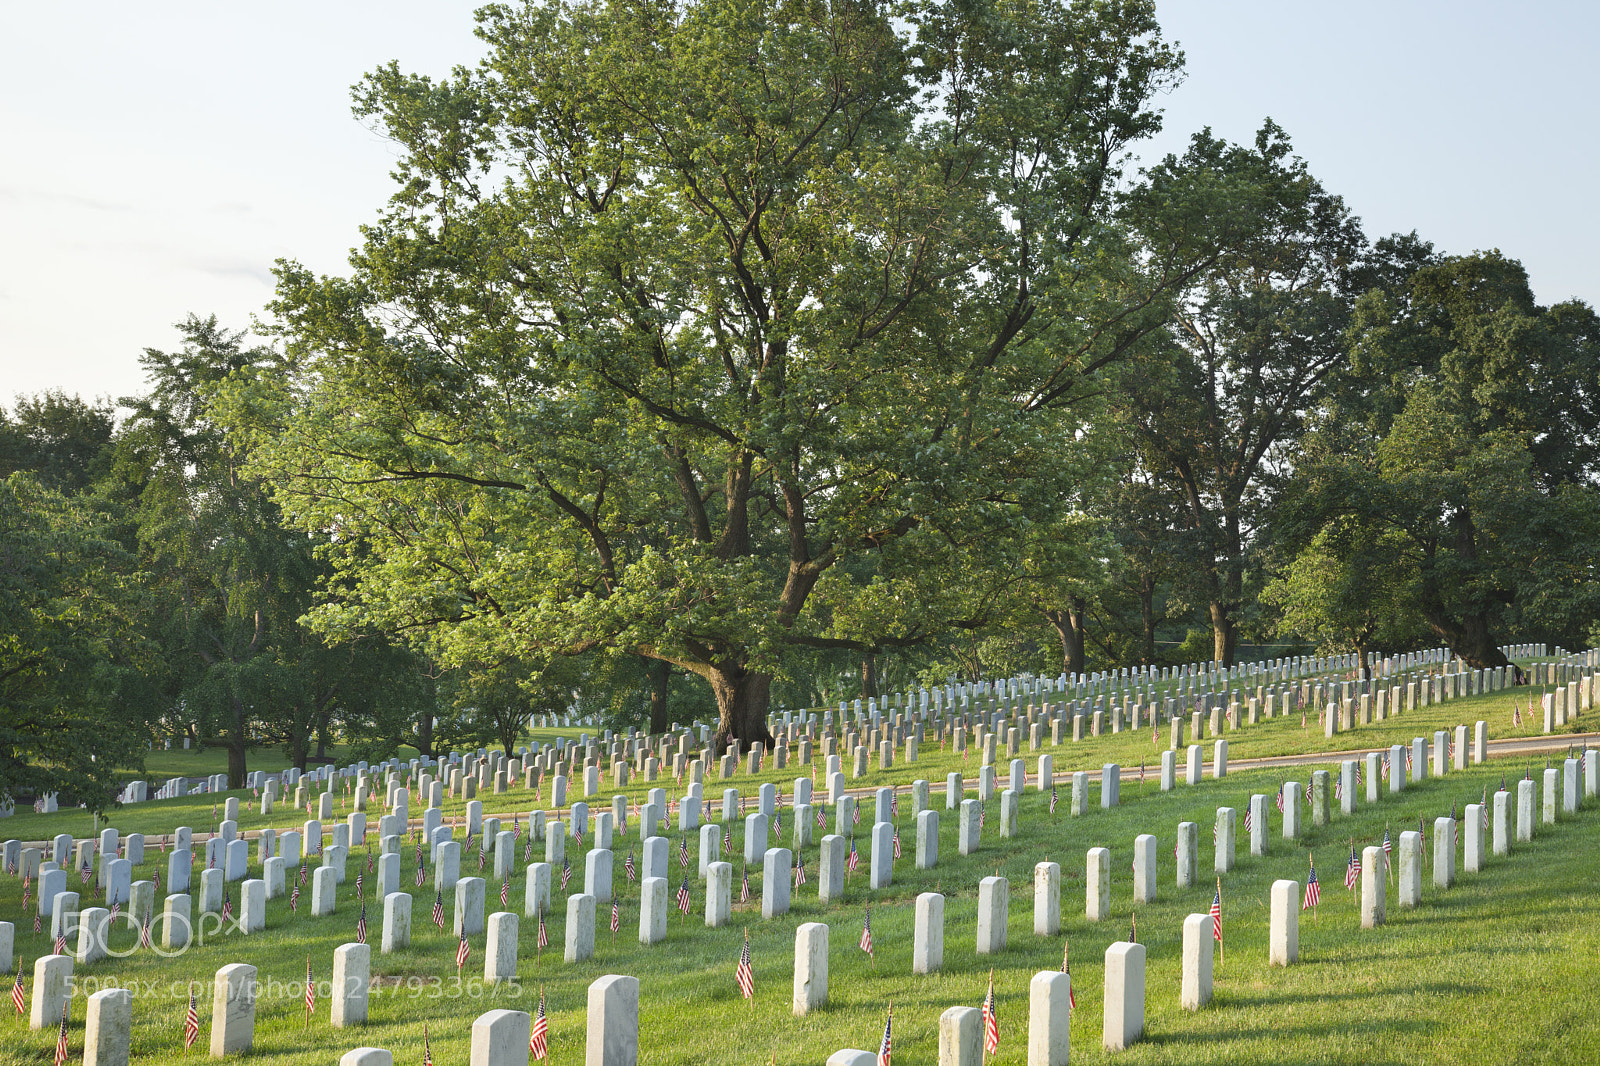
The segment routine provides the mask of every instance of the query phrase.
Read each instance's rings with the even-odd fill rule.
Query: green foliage
[[[772,684],[795,671],[796,650],[846,650],[869,657],[992,618],[1029,523],[1052,521],[1070,495],[1071,452],[1091,378],[1162,321],[1156,305],[1209,237],[1129,242],[1110,202],[1122,149],[1158,124],[1147,102],[1178,70],[1146,4],[917,4],[899,10],[711,0],[677,7],[497,5],[479,14],[489,58],[440,82],[381,68],[357,89],[357,109],[399,145],[399,188],[353,258],[350,278],[319,278],[292,262],[280,265],[276,313],[291,359],[272,375],[233,384],[226,419],[250,438],[254,465],[298,528],[347,533],[327,546],[337,598],[311,615],[330,636],[370,627],[409,634],[445,666],[514,659],[535,663],[605,649],[667,661],[708,681],[719,703],[722,736],[758,737]]]
[[[139,693],[136,670],[145,653],[132,622],[140,602],[131,559],[107,533],[108,520],[81,501],[46,489],[28,474],[15,473],[0,482],[0,802],[57,791],[63,804],[82,803],[99,812],[112,804],[120,768],[138,767],[144,743],[136,706]]]

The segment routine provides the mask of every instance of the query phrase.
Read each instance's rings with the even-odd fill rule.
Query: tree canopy
[[[719,700],[722,740],[759,738],[771,682],[791,649],[910,645],[982,617],[987,591],[1011,566],[1016,531],[1052,517],[1070,494],[1071,452],[1088,380],[1160,325],[1162,296],[1194,271],[1212,235],[1201,226],[1135,246],[1112,197],[1124,148],[1158,126],[1150,99],[1179,69],[1147,3],[836,5],[708,0],[692,4],[489,6],[479,16],[489,58],[441,83],[384,67],[358,87],[356,109],[400,145],[399,188],[339,279],[282,263],[275,310],[292,360],[283,376],[235,396],[237,421],[258,426],[256,469],[301,529],[342,531],[331,552],[341,600],[313,614],[325,632],[367,625],[413,634],[448,663],[510,655],[534,660],[604,648],[667,661],[707,679]]]

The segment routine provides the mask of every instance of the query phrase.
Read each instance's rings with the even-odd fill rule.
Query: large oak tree
[[[798,647],[875,652],[916,643],[984,613],[1027,525],[1051,519],[1069,493],[1070,449],[1087,380],[1162,321],[1161,295],[1195,269],[1218,223],[1208,212],[1135,249],[1117,222],[1113,196],[1125,147],[1158,126],[1149,100],[1179,69],[1146,1],[869,4],[852,0],[646,2],[493,5],[478,15],[488,59],[441,82],[384,67],[357,88],[357,111],[398,145],[397,190],[340,278],[282,263],[275,306],[291,369],[235,391],[234,423],[257,427],[256,459],[289,517],[304,528],[333,531],[338,600],[315,615],[326,631],[369,625],[412,634],[446,665],[611,651],[666,661],[707,679],[720,705],[719,741],[761,738],[772,679]]]

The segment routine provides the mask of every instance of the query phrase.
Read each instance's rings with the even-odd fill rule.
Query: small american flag
[[[366,944],[368,931],[367,926],[366,907],[363,903],[360,915],[357,922],[356,929],[357,944]]]
[[[1488,830],[1490,826],[1490,821],[1489,810],[1487,802],[1487,791],[1485,784],[1483,791],[1481,802],[1481,824],[1483,830]]]
[[[544,1060],[547,1055],[548,1025],[545,1004],[545,994],[541,988],[538,1008],[530,1032],[529,1051],[536,1060]]]
[[[742,868],[741,902],[748,902],[750,897],[750,889],[747,866]]]
[[[503,879],[500,894],[502,907],[508,907],[509,887],[509,875]]]
[[[513,827],[513,841],[520,839],[520,825],[518,813],[514,812]]]
[[[1391,772],[1391,756],[1387,753],[1383,755],[1381,765],[1381,780],[1388,780]]]
[[[680,884],[677,894],[677,902],[679,910],[685,915],[689,914],[691,903],[691,899],[688,887],[687,878],[685,877]]]
[[[364,900],[364,874],[358,871],[358,875],[356,879],[355,889],[358,901]]]
[[[875,960],[873,941],[870,925],[870,908],[864,914],[863,928],[857,946]]]
[[[1052,784],[1049,806],[1049,813],[1053,815],[1056,811],[1058,800],[1057,788]]]
[[[433,1060],[431,1054],[431,1047],[428,1027],[425,1023],[424,1034],[424,1055],[423,1066],[434,1066]]]
[[[891,1005],[886,1021],[876,1060],[876,1066],[891,1066],[891,1041],[892,1009]]]
[[[11,995],[12,1001],[16,1010],[19,1015],[26,1013],[26,1001],[22,971],[22,967],[19,960],[17,972]]]
[[[86,857],[81,867],[80,874],[82,883],[87,884],[93,876],[92,867]],[[215,859],[213,855],[212,863],[214,867]]]
[[[455,962],[458,968],[458,975],[470,956],[470,948],[464,928],[459,937],[457,949],[455,955]]]
[[[743,947],[739,961],[736,967],[736,980],[744,999],[753,999],[754,987],[752,966],[748,935],[748,930],[745,930]]]
[[[626,857],[624,867],[630,884],[635,882],[636,878],[636,868],[631,848]]]
[[[310,956],[308,954],[304,993],[304,1000],[305,1012],[308,1018],[314,1013],[316,996],[316,988],[312,972]]]
[[[526,863],[531,859],[533,844],[533,837],[531,833],[529,839],[524,846],[524,862]]]
[[[1246,806],[1243,822],[1245,832],[1248,833],[1252,832],[1253,820],[1250,806]]]
[[[561,878],[561,885],[563,892],[568,887],[572,874],[570,861],[563,855],[563,866]]]
[[[686,841],[686,836],[680,835],[679,859],[681,868],[687,868],[689,864],[689,854]]]
[[[893,854],[894,858],[898,859],[902,857],[902,847],[900,835],[898,832],[898,825],[894,827],[892,840],[893,846]]]
[[[1284,811],[1286,802],[1285,797],[1285,787],[1280,783],[1280,788],[1277,793],[1275,803],[1277,810],[1281,813]]]
[[[1389,830],[1386,828],[1385,834],[1382,845],[1382,849],[1384,853],[1386,866],[1388,865],[1390,856],[1392,852],[1392,845]]]
[[[419,864],[416,870],[415,881],[416,887],[421,887],[425,881],[426,875],[425,867]]]
[[[1347,889],[1354,890],[1359,882],[1361,871],[1361,861],[1352,844],[1350,855],[1347,864],[1347,869],[1345,877],[1345,882]]]
[[[1219,881],[1209,912],[1213,920],[1213,936],[1215,941],[1219,942],[1223,940],[1221,920],[1220,885]]]
[[[432,910],[432,919],[435,925],[442,931],[444,924],[444,910],[442,904],[442,891],[436,891],[436,900]]]
[[[303,857],[298,877],[298,885],[303,886],[308,878],[308,860]]]
[[[614,935],[620,930],[620,908],[618,898],[613,894],[611,910],[610,928]]]
[[[1310,868],[1303,898],[1302,909],[1314,908],[1320,903],[1320,887],[1313,862]]]
[[[1070,942],[1064,940],[1064,946],[1062,966],[1062,973],[1068,976],[1069,982],[1069,1013],[1076,1010],[1076,1004],[1075,991],[1070,976],[1070,964],[1069,960]]]
[[[292,914],[297,914],[297,908],[301,890],[299,885],[295,885],[292,890],[289,899]]]
[[[54,942],[54,953],[57,955],[63,955],[67,954],[67,949],[66,938],[64,932],[58,932]]]
[[[860,861],[853,836],[850,842],[850,851],[847,858],[847,871],[852,872],[856,870]]]
[[[993,973],[991,969],[987,994],[982,1006],[982,1016],[984,1027],[984,1048],[986,1054],[993,1054],[998,1050],[999,1036],[998,1021],[996,1012],[993,982]]]
[[[113,901],[110,911],[110,921],[114,924],[120,915],[121,907],[120,901]],[[224,915],[225,919],[230,916],[230,912],[231,908],[225,906]]]
[[[151,929],[151,922],[147,920],[141,926],[141,931],[140,942],[142,947],[149,949],[152,947]]]
[[[199,1022],[195,995],[191,989],[184,1025],[184,1045],[186,1049],[191,1048],[199,1036]]]
[[[794,883],[796,888],[807,883],[807,877],[803,855],[797,855],[794,877]]]

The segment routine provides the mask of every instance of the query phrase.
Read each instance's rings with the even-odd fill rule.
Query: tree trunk
[[[1084,674],[1086,670],[1086,605],[1082,597],[1069,597],[1067,616],[1067,674]]]
[[[1371,674],[1368,657],[1368,647],[1364,641],[1357,641],[1355,646],[1358,654],[1358,662],[1360,680],[1370,680]]]
[[[246,754],[247,735],[245,710],[238,698],[233,699],[234,720],[227,746],[229,759],[228,772],[230,790],[243,788],[247,771]]]
[[[878,697],[878,690],[876,661],[876,655],[869,653],[863,657],[860,668],[861,682],[861,690],[860,695],[863,700]]]
[[[671,664],[659,659],[644,659],[643,662],[649,686],[649,732],[654,735],[664,734],[670,726],[668,699],[671,670]]]
[[[1237,636],[1236,624],[1231,615],[1229,605],[1213,599],[1209,604],[1209,610],[1214,636],[1214,660],[1219,666],[1228,667],[1233,665]]]
[[[771,674],[750,672],[741,667],[712,670],[708,678],[717,701],[719,712],[719,724],[713,746],[719,754],[725,751],[730,739],[737,739],[746,750],[753,742],[761,741],[770,748],[774,740],[766,725],[766,715],[770,699]]]
[[[425,707],[420,715],[416,729],[417,746],[420,756],[433,758],[433,731],[434,707]]]
[[[1141,578],[1139,594],[1143,632],[1142,664],[1147,666],[1155,664],[1156,621],[1154,607],[1155,581],[1147,575]]]

